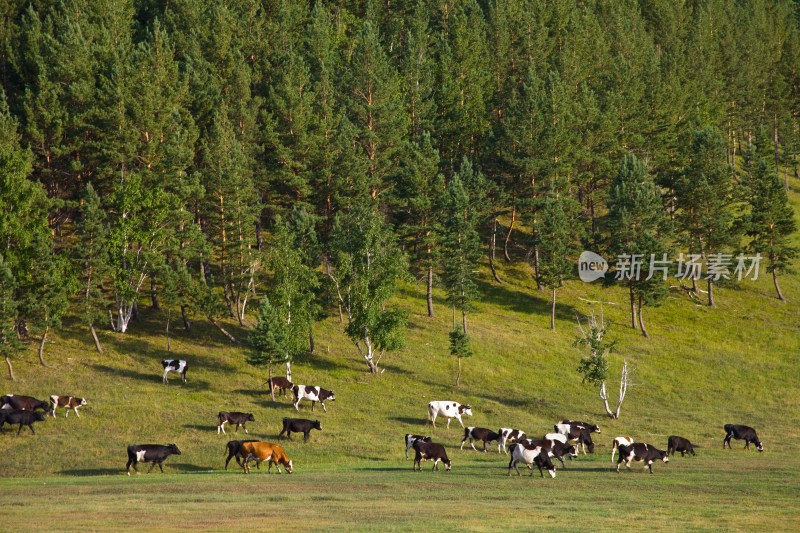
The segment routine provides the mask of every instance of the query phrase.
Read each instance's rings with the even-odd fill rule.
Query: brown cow
[[[260,462],[269,461],[268,472],[269,473],[273,464],[277,467],[278,473],[281,473],[280,464],[284,465],[288,474],[293,473],[293,463],[286,454],[282,446],[268,442],[243,442],[241,448],[241,453],[245,458],[243,466],[244,473],[249,473],[250,469],[248,464],[252,459]]]
[[[81,398],[66,396],[52,395],[50,398],[51,413],[53,417],[56,417],[56,409],[60,407],[64,407],[66,412],[65,417],[68,417],[69,411],[71,409],[75,412],[76,416],[80,417],[78,410],[79,407],[87,405],[85,398]]]

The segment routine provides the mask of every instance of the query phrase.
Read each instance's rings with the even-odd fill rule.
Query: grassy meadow
[[[321,385],[335,391],[337,400],[312,413],[307,401],[296,414],[287,397],[272,402],[263,385],[266,372],[245,364],[246,347],[233,345],[198,317],[191,334],[179,329],[179,316],[173,311],[168,353],[165,313],[142,308],[142,318],[124,335],[101,331],[105,354],[96,353],[90,334],[71,320],[47,346],[48,369],[39,365],[34,345],[13,360],[17,381],[4,380],[2,393],[85,396],[89,403],[79,417],[59,415],[16,436],[16,428],[0,433],[0,530],[294,529],[311,525],[336,530],[557,530],[579,520],[593,529],[725,530],[796,530],[800,521],[800,305],[800,275],[785,275],[780,280],[789,304],[775,299],[771,279],[762,265],[761,279],[718,288],[716,309],[698,304],[676,289],[662,307],[645,311],[650,340],[629,327],[625,291],[572,281],[558,291],[557,330],[549,330],[549,293],[536,291],[528,265],[499,261],[502,285],[493,284],[485,270],[480,284],[484,297],[468,320],[475,356],[465,360],[460,388],[455,386],[455,360],[448,355],[449,311],[440,293],[434,320],[425,316],[424,283],[404,284],[395,301],[411,312],[406,348],[382,357],[383,376],[370,376],[335,315],[316,325],[316,353],[294,361],[294,383]],[[426,418],[426,403],[441,398],[471,404],[475,416],[465,419],[466,425],[521,428],[534,435],[545,434],[562,416],[599,423],[595,454],[573,461],[553,479],[507,477],[507,457],[457,449],[463,434],[457,422],[432,429]],[[297,469],[293,475],[242,474],[235,466],[224,472],[225,443],[244,434],[217,435],[216,414],[221,410],[254,412],[249,437],[274,441],[285,415],[321,419],[323,431],[284,444]],[[595,388],[582,384],[576,368],[581,352],[572,346],[577,332],[576,317],[599,311],[598,300],[618,346],[611,358],[610,397],[616,401],[616,381],[623,358],[636,370],[619,421],[606,418]],[[652,477],[640,468],[617,474],[610,463],[610,442],[615,435],[628,435],[663,449],[670,434],[685,436],[697,445],[698,455],[655,465]],[[453,471],[413,473],[403,454],[402,435],[409,432],[430,434],[448,447]],[[127,444],[173,442],[184,452],[166,461],[164,474],[124,476]],[[745,452],[737,440],[733,450],[722,450],[723,424],[731,422],[755,426],[766,452]],[[174,374],[162,385],[160,360],[167,357],[190,361],[186,385]],[[229,321],[226,326],[238,339],[246,339],[248,331]]]

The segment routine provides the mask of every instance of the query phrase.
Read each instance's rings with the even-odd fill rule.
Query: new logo
[[[583,251],[579,257],[578,266],[578,271],[580,279],[585,282],[592,282],[604,276],[608,269],[608,263],[602,256],[590,251]]]

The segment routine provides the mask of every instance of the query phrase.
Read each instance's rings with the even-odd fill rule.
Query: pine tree
[[[644,305],[656,305],[666,293],[653,288],[664,284],[663,277],[659,279],[657,274],[650,278],[649,268],[645,277],[644,267],[652,258],[661,261],[669,252],[670,225],[663,207],[660,194],[644,164],[631,154],[622,161],[618,172],[611,185],[608,203],[607,229],[610,234],[609,251],[618,257],[617,278],[629,289],[631,320],[632,328],[637,329],[637,322],[644,336],[649,336],[645,327],[642,313]]]
[[[771,170],[763,159],[752,159],[749,163],[747,187],[747,200],[750,212],[743,217],[744,232],[751,239],[745,248],[750,252],[760,254],[768,260],[767,271],[772,273],[773,283],[779,300],[786,301],[778,282],[778,271],[790,272],[791,260],[795,258],[800,250],[791,244],[791,236],[798,230],[786,191],[776,174]]]

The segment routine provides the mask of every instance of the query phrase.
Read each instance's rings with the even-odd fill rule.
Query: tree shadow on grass
[[[124,466],[119,468],[100,468],[86,469],[64,470],[60,471],[59,474],[86,477],[91,476],[112,475],[124,473]]]
[[[551,311],[551,294],[550,290],[540,291],[533,290],[529,292],[509,284],[498,285],[477,279],[476,284],[483,297],[481,301],[520,313],[542,315],[549,316]],[[557,292],[556,303],[556,319],[572,321],[576,315],[577,311],[572,305],[559,301]]]
[[[396,374],[409,375],[413,375],[414,372],[404,369],[394,365],[383,364],[379,366],[385,370],[391,373]]]
[[[211,432],[217,430],[217,426],[212,424],[213,425],[190,424],[184,424],[183,427],[189,429],[194,429],[200,431],[206,431]]]
[[[158,383],[162,379],[162,374],[155,375],[151,373],[144,373],[128,369],[117,369],[103,365],[93,364],[92,366],[95,370],[106,374],[152,383]],[[187,383],[182,383],[178,377],[176,384],[174,377],[171,385],[165,385],[165,387],[172,386],[177,386],[196,391],[199,390],[209,390],[210,386],[207,381],[199,380],[191,380],[187,379]]]

